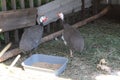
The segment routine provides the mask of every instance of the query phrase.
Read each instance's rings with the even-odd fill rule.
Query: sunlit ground
[[[120,80],[120,71],[113,73],[110,75],[101,74],[95,77],[96,80]]]
[[[23,70],[19,68],[15,67],[13,67],[9,69],[9,66],[3,65],[5,64],[0,64],[0,80],[71,80],[71,79],[59,77],[52,74],[42,72],[38,71],[40,72],[30,70],[26,71]]]

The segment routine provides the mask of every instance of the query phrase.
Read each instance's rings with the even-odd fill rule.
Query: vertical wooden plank
[[[14,36],[16,44],[18,41],[19,43],[19,31],[17,30],[14,31]],[[16,10],[16,0],[11,0],[11,5],[13,10]]]
[[[0,47],[2,47],[1,40],[0,38]],[[2,35],[1,32],[0,35]]]
[[[6,11],[7,10],[6,1],[7,0],[1,0],[2,11]],[[7,44],[9,41],[9,32],[5,32],[4,34],[5,38],[5,43]]]
[[[54,28],[55,24],[54,23],[56,22],[52,22],[51,26],[52,24],[51,28],[52,26],[52,32],[55,32]]]
[[[55,23],[54,21],[52,26],[53,28],[53,32],[56,32],[57,27],[61,27],[61,25],[58,26],[57,24],[59,23],[56,23],[60,21],[58,19]]]
[[[21,8],[24,9],[25,7],[25,5],[24,0],[19,0]]]
[[[16,44],[18,41],[19,43],[19,31],[17,30],[15,30],[14,34]]]
[[[81,8],[82,10],[82,19],[86,18],[85,17],[85,1],[83,0],[81,0],[82,4]]]
[[[0,40],[0,42],[0,48],[2,45]]]
[[[100,0],[92,0],[93,6],[93,14],[97,14],[98,13]]]
[[[1,3],[0,5],[3,6],[3,4],[2,3],[4,3],[3,0],[1,0]],[[0,48],[2,45],[1,44],[1,40],[0,43]],[[2,6],[2,11],[3,9],[3,8]],[[1,35],[1,34],[0,33],[0,35]]]
[[[112,3],[112,0],[107,0],[109,5],[113,4]],[[118,0],[118,4],[120,4],[120,0]]]
[[[2,11],[6,11],[7,10],[6,1],[7,0],[1,0]]]
[[[47,33],[51,32],[50,31],[50,24],[48,24],[47,27]]]
[[[68,19],[67,19],[69,23],[73,23],[72,24],[76,21],[76,15],[73,9],[72,13],[68,14]]]
[[[51,32],[50,31],[50,24],[48,24],[47,27],[47,33]],[[46,0],[46,3],[50,2],[48,1],[50,0]]]
[[[16,0],[11,0],[11,3],[12,9],[16,10]]]
[[[25,7],[25,1],[23,0],[19,0],[21,8],[24,9]],[[23,31],[25,30],[23,29],[22,29]],[[21,36],[21,35],[20,34],[20,36]]]
[[[35,7],[34,6],[34,1],[33,0],[29,0],[30,9],[31,8]]]
[[[39,3],[36,5],[40,6],[41,4],[41,0],[36,1]]]
[[[46,3],[50,2],[48,1],[50,0],[46,0]]]
[[[96,14],[95,13],[95,0],[92,0],[92,15]]]

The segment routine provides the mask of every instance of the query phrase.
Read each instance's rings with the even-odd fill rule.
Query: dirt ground
[[[81,53],[76,52],[75,51],[74,56],[71,60],[69,53],[68,47],[66,47],[61,39],[55,40],[50,41],[42,44],[35,50],[34,50],[31,52],[26,54],[22,54],[22,56],[15,66],[17,67],[21,67],[21,62],[33,54],[39,53],[40,54],[45,54],[50,55],[61,56],[65,57],[69,59],[66,69],[59,77],[61,78],[65,78],[67,80],[120,80],[120,21],[113,20],[107,19],[100,19],[88,24],[80,28],[79,29],[81,33],[85,40],[85,47],[83,52]],[[107,63],[106,62],[107,66],[105,66],[111,70],[112,71],[108,72],[97,68],[97,65],[101,59],[105,59]],[[14,58],[13,58],[4,62],[4,64],[8,65],[12,62]],[[42,80],[46,80],[48,79],[44,79]],[[53,80],[57,80],[59,79],[55,79]],[[29,74],[28,72],[27,75]],[[28,79],[31,80],[33,79]],[[21,78],[20,80],[22,80]],[[50,80],[49,78],[48,80]]]

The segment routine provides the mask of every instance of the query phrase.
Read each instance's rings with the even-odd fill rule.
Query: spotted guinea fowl
[[[41,40],[43,32],[43,23],[47,21],[47,17],[45,16],[41,16],[43,17],[40,17],[39,21],[39,25],[33,26],[29,28],[25,29],[24,33],[22,35],[19,45],[20,50],[22,50],[24,52],[29,51],[37,47],[41,42]]]
[[[64,14],[62,13],[58,13],[58,16],[61,20],[62,24],[64,28],[63,35],[62,33],[62,38],[66,46],[67,45],[69,47],[70,51],[70,56],[73,57],[73,51],[82,52],[82,51],[84,47],[84,40],[82,36],[81,36],[79,31],[78,30],[74,28],[70,25],[64,21]]]

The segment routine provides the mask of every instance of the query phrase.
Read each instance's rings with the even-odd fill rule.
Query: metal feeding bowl
[[[61,74],[65,69],[67,65],[68,61],[68,59],[64,57],[55,56],[40,54],[35,54],[33,55],[27,59],[23,62],[22,61],[22,65],[25,71],[32,72],[33,73],[34,71],[34,74],[41,75],[48,75],[48,74],[57,76]]]

